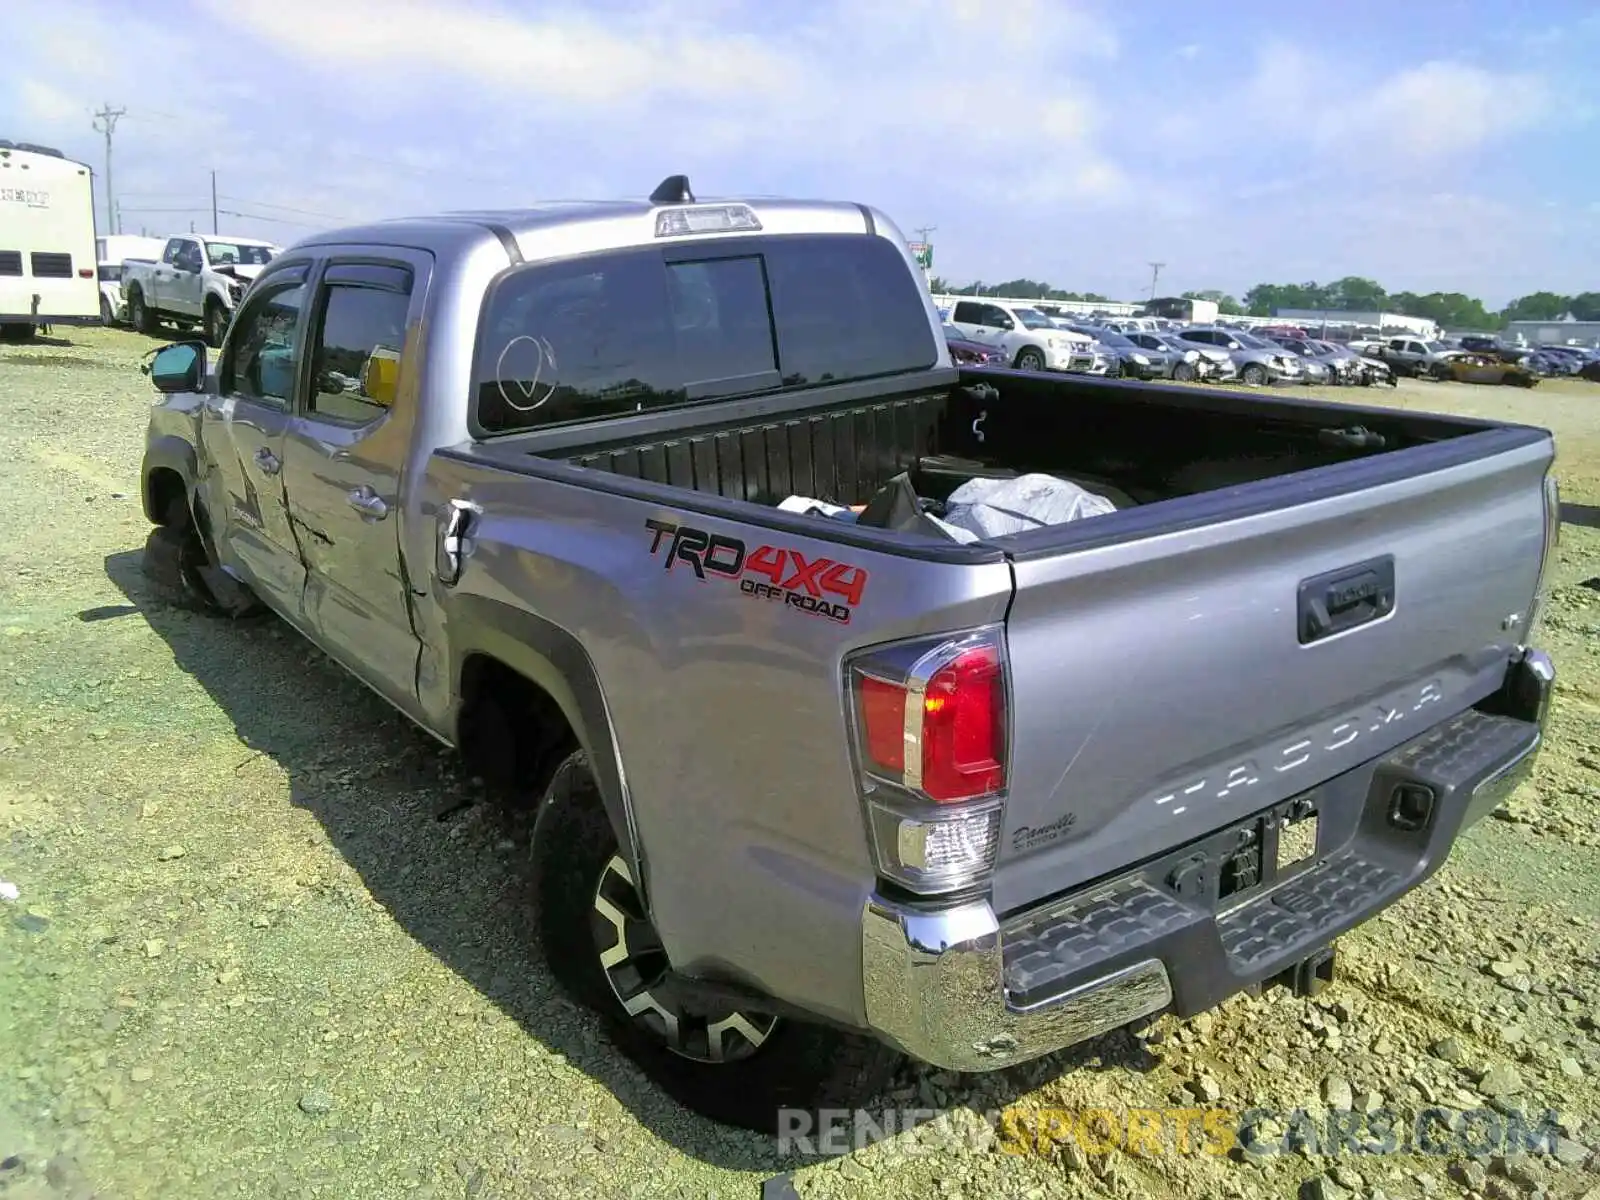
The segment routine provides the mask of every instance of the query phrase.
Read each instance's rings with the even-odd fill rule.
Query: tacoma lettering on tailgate
[[[714,577],[738,582],[741,592],[753,598],[778,601],[789,607],[847,624],[854,609],[860,605],[868,577],[867,570],[822,557],[807,559],[799,550],[763,544],[751,550],[742,539],[660,520],[646,518],[645,526],[653,535],[650,548],[651,556],[662,555],[664,569],[670,571],[681,564],[703,582]]]
[[[1222,799],[1259,783],[1264,776],[1282,776],[1344,749],[1363,736],[1383,730],[1400,721],[1421,731],[1424,726],[1413,719],[1443,699],[1442,684],[1437,680],[1431,680],[1318,728],[1308,736],[1304,731],[1270,750],[1259,759],[1253,758],[1211,771],[1206,776],[1153,798],[1157,808],[1174,804],[1169,815],[1183,814],[1190,802]]]

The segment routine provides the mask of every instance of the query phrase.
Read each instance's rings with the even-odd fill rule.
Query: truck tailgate
[[[1264,510],[1242,504],[1257,484],[1237,490],[1244,516],[1116,544],[1017,555],[1007,634],[1012,676],[1012,763],[994,886],[994,906],[1002,915],[1095,879],[1283,800],[1394,748],[1495,690],[1534,597],[1544,540],[1543,476],[1554,454],[1550,441],[1531,430],[1494,430],[1455,440],[1444,468],[1436,445],[1311,472],[1326,482],[1342,472],[1351,488],[1305,487],[1309,500]]]

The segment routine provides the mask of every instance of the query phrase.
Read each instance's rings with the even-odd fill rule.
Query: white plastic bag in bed
[[[974,478],[964,483],[949,495],[944,519],[946,523],[984,537],[1001,536],[1116,512],[1115,505],[1106,498],[1056,476],[1036,473],[1005,479]]]

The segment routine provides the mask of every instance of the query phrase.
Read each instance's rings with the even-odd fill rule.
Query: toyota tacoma
[[[1533,765],[1555,676],[1534,635],[1559,518],[1548,431],[1500,422],[1178,386],[954,366],[906,239],[882,211],[852,202],[701,200],[675,175],[646,200],[387,221],[310,236],[264,266],[215,354],[194,340],[160,348],[147,368],[157,391],[143,465],[147,573],[172,598],[231,618],[270,609],[489,780],[533,802],[534,927],[553,972],[603,1016],[618,1046],[675,1097],[718,1119],[772,1129],[779,1107],[858,1104],[903,1055],[963,1073],[1006,1067],[1166,1011],[1184,1017],[1272,983],[1312,992],[1331,975],[1334,940],[1431,876],[1462,832],[1498,805]],[[1027,475],[1083,489],[1104,502],[999,535],[951,537],[955,494]]]

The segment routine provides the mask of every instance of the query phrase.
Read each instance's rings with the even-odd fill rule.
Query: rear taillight
[[[992,871],[999,830],[1000,807],[1007,781],[1008,738],[1006,665],[1002,630],[997,625],[952,636],[876,647],[851,658],[846,665],[858,774],[880,872],[915,891],[934,892],[978,883]]]

